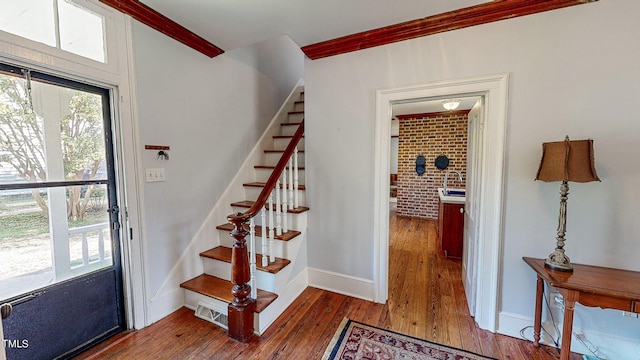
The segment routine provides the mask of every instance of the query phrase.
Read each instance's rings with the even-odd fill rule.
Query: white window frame
[[[141,156],[135,92],[133,55],[131,45],[131,18],[95,0],[72,0],[79,5],[104,17],[106,64],[0,30],[0,61],[17,66],[24,67],[105,88],[111,89],[111,102],[113,118],[117,180],[119,189],[119,202],[127,211],[121,211],[122,232],[121,241],[123,274],[127,327],[139,329],[148,325],[148,308],[146,284],[148,284],[148,276],[145,270],[146,258],[143,213],[143,185],[138,166],[141,162]]]
[[[124,16],[103,4],[90,0],[70,0],[80,7],[86,9],[103,17],[104,21],[103,32],[104,30],[105,62],[101,62],[79,55],[39,42],[27,39],[17,35],[0,30],[0,53],[5,54],[10,53],[14,53],[21,58],[25,58],[37,63],[45,64],[60,65],[65,64],[64,67],[82,69],[84,72],[97,70],[104,73],[114,75],[118,74],[118,47],[116,46],[118,37],[116,22],[117,17]]]

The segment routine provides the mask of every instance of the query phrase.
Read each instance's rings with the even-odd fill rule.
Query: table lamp
[[[573,268],[569,258],[565,254],[564,248],[566,228],[566,214],[568,193],[569,187],[567,182],[585,182],[600,181],[597,175],[594,162],[593,140],[576,140],[570,141],[567,135],[564,141],[543,143],[543,151],[536,179],[547,182],[556,181],[562,181],[560,188],[560,208],[558,221],[556,250],[545,260],[545,266],[553,270],[572,272]]]

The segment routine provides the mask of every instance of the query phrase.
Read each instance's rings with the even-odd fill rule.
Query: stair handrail
[[[303,118],[286,149],[284,151],[263,189],[255,202],[251,208],[243,213],[228,215],[227,219],[232,225],[241,220],[244,224],[251,218],[257,215],[258,213],[265,205],[273,188],[274,188],[284,169],[287,165],[288,160],[293,154],[304,133],[304,118]]]
[[[231,292],[234,298],[228,306],[228,335],[232,338],[245,343],[254,334],[254,312],[256,299],[250,297],[251,289],[249,283],[251,279],[249,254],[247,248],[246,236],[249,232],[244,225],[259,213],[264,207],[270,195],[288,162],[289,158],[293,155],[304,132],[304,117],[269,178],[260,194],[251,208],[243,213],[228,215],[227,220],[235,226],[230,235],[234,238],[231,262],[231,280],[234,285]]]

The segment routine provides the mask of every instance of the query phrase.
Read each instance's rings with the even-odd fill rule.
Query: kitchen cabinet
[[[438,229],[438,235],[441,248],[441,253],[450,257],[462,257],[463,245],[464,210],[464,203],[448,203],[441,200],[439,202]]]

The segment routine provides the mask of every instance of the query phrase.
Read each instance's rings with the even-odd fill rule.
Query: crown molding
[[[101,0],[99,1],[117,10],[130,16],[135,19],[201,53],[212,58],[225,52],[223,50],[163,15],[137,0]]]
[[[305,46],[301,48],[307,57],[313,60],[360,50],[439,33],[493,22],[557,9],[561,8],[593,2],[598,0],[498,0],[494,1],[402,23],[350,35]]]

